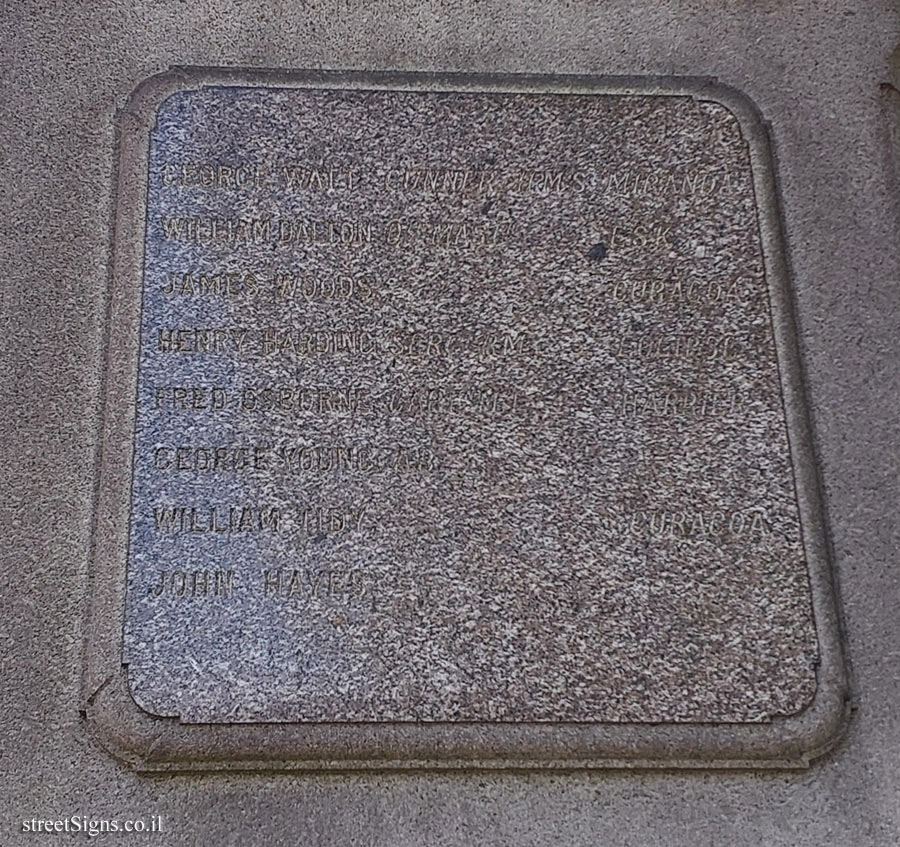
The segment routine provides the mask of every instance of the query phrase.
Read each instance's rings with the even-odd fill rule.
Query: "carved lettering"
[[[624,418],[659,417],[694,419],[725,417],[745,412],[747,403],[747,397],[733,390],[720,391],[664,390],[623,390],[617,399],[615,407],[618,414]]]
[[[216,570],[170,571],[162,570],[148,589],[148,593],[151,597],[158,598],[163,596],[188,599],[201,598],[229,598],[233,597],[237,576],[233,570]]]
[[[174,506],[158,505],[153,508],[153,526],[156,531],[163,534],[184,534],[203,533],[224,534],[245,533],[278,532],[281,520],[279,507],[239,506]]]
[[[360,569],[352,568],[339,570],[289,569],[278,568],[263,570],[260,585],[264,598],[293,601],[317,601],[350,603],[366,599],[373,592],[370,577]]]

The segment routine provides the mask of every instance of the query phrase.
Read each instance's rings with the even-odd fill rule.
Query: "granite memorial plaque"
[[[532,80],[178,71],[141,89],[124,112],[104,462],[107,509],[101,505],[99,551],[107,560],[107,616],[125,626],[117,660],[143,732],[142,767],[256,761],[369,764],[803,761],[824,745],[838,721],[833,621],[765,132],[741,96],[704,82]]]

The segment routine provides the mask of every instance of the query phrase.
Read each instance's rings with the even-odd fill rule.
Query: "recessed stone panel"
[[[144,712],[185,725],[314,724],[384,727],[506,727],[498,755],[515,747],[508,727],[595,727],[671,725],[759,725],[799,715],[815,700],[821,650],[813,620],[820,541],[813,541],[805,434],[776,227],[762,128],[743,103],[698,87],[456,84],[361,84],[276,78],[175,83],[151,108],[142,156],[140,294],[122,658],[131,695]]]

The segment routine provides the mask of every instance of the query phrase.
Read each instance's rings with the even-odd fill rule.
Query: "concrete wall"
[[[898,96],[891,86],[891,53],[900,41],[900,10],[893,1],[687,0],[396,2],[83,2],[4,2],[0,14],[0,137],[2,169],[0,260],[0,426],[3,533],[0,603],[0,729],[0,845],[54,843],[64,838],[21,834],[21,820],[85,814],[95,818],[163,816],[167,835],[120,839],[135,844],[569,845],[729,845],[886,847],[900,842],[900,665],[897,562],[900,479],[897,420],[900,401],[897,170]],[[93,744],[79,715],[79,685],[85,618],[114,149],[113,113],[137,82],[173,64],[712,76],[747,93],[771,124],[797,302],[801,339],[858,707],[846,737],[835,752],[803,772],[611,772],[596,774],[243,775],[138,777]]]

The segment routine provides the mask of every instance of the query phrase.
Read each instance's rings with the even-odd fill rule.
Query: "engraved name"
[[[298,519],[299,527],[303,533],[314,536],[344,534],[355,531],[360,532],[368,523],[368,513],[366,507],[354,508],[346,508],[314,506],[309,506],[298,509]]]
[[[169,273],[164,284],[160,286],[161,293],[168,296],[206,296],[231,297],[244,296],[253,297],[258,295],[262,288],[262,282],[254,273],[229,272],[207,273],[199,272]]]
[[[172,411],[218,411],[235,408],[245,412],[329,415],[354,415],[373,412],[393,417],[421,417],[449,413],[474,413],[498,416],[518,414],[526,409],[525,395],[514,387],[499,385],[445,387],[428,385],[421,387],[399,388],[379,388],[354,384],[342,386],[324,385],[273,385],[236,387],[212,386],[155,386],[152,391],[153,409]]]
[[[287,163],[276,166],[262,162],[228,163],[184,160],[180,162],[164,162],[161,167],[162,182],[165,187],[235,191],[256,188],[282,186],[292,190],[321,191],[353,190],[360,183],[360,175],[358,171],[327,162],[314,164],[300,163]]]
[[[628,164],[611,171],[565,167],[552,169],[540,168],[443,167],[371,168],[364,170],[347,167],[337,162],[221,162],[184,160],[179,162],[164,162],[160,169],[163,187],[171,188],[229,191],[246,191],[263,188],[283,188],[291,191],[314,192],[351,192],[366,184],[381,190],[440,195],[485,196],[500,194],[528,194],[542,195],[597,192],[607,195],[634,198],[658,197],[664,195],[682,198],[710,197],[734,187],[737,177],[730,171],[685,166],[650,170]]]
[[[318,220],[275,218],[221,218],[162,216],[159,220],[159,231],[164,240],[184,243],[211,244],[340,245],[358,246],[377,242],[394,245],[424,242],[438,246],[463,248],[496,245],[511,234],[511,224],[497,222],[465,221],[434,222],[429,220],[394,220],[379,222],[344,219],[326,219]]]
[[[281,512],[277,507],[221,505],[205,506],[170,506],[160,505],[153,508],[153,526],[157,532],[165,534],[205,533],[226,534],[278,532],[282,522]]]
[[[266,184],[269,176],[266,167],[261,163],[241,163],[197,162],[185,161],[180,163],[164,162],[161,167],[162,182],[165,187],[220,189],[231,190],[255,188]]]
[[[355,473],[363,474],[388,471],[410,472],[415,471],[432,471],[438,468],[438,458],[430,448],[414,445],[398,445],[381,448],[368,445],[340,444],[305,446],[282,446],[277,449],[276,454],[282,468],[293,474],[311,474],[330,473],[334,474]]]
[[[748,404],[745,396],[733,390],[717,391],[668,390],[623,390],[616,400],[615,408],[618,415],[625,418],[656,417],[668,417],[690,419],[716,418],[745,412]]]
[[[731,280],[667,279],[654,279],[642,278],[630,280],[606,281],[599,283],[600,292],[612,301],[620,303],[635,303],[668,304],[681,303],[705,305],[718,303],[728,300],[748,300],[755,296],[753,281],[748,277],[739,277]]]
[[[266,294],[280,300],[321,301],[347,301],[355,299],[368,300],[376,290],[394,285],[395,280],[387,281],[381,286],[373,276],[333,275],[318,277],[291,274],[284,271],[267,272],[263,271],[190,271],[170,272],[159,289],[162,294],[171,297],[218,297],[222,298],[255,297]]]
[[[328,329],[315,329],[287,326],[248,328],[238,327],[165,327],[156,331],[156,347],[159,352],[177,354],[222,354],[287,355],[311,357],[340,354],[402,356],[443,356],[453,352],[472,352],[483,356],[519,354],[535,350],[535,340],[523,333],[505,332],[459,332],[452,335],[426,331],[370,330],[351,327]]]
[[[158,409],[192,411],[218,411],[226,408],[229,389],[223,386],[154,386],[153,391],[153,408]]]
[[[398,388],[379,389],[354,385],[345,387],[325,386],[277,386],[245,387],[240,393],[240,408],[245,411],[267,412],[271,411],[322,414],[330,413],[355,415],[361,413],[374,412],[390,416],[422,416],[453,412],[487,413],[493,415],[515,414],[525,408],[522,392],[511,386],[462,386],[449,389],[443,386],[427,386],[404,389]]]
[[[308,569],[279,569],[264,569],[261,579],[261,587],[264,598],[287,600],[318,600],[346,602],[362,600],[372,593],[371,579],[365,572],[358,568],[318,570]]]
[[[738,342],[733,337],[724,337],[716,338],[701,334],[676,333],[669,335],[650,335],[635,337],[620,336],[614,354],[621,359],[633,359],[646,361],[693,360],[707,363],[732,361],[736,359],[739,348]]]
[[[646,538],[700,539],[727,534],[734,536],[766,535],[772,532],[771,520],[763,509],[750,508],[730,510],[677,510],[661,509],[639,510],[609,522],[611,528],[635,536]]]
[[[229,473],[282,471],[292,474],[325,473],[372,473],[382,471],[428,471],[437,469],[438,459],[431,449],[420,445],[401,444],[384,447],[361,444],[329,444],[299,445],[256,444],[248,445],[157,445],[153,451],[153,466],[156,471],[174,473]],[[244,507],[229,507],[227,520],[220,507],[212,509],[207,522],[207,515],[194,509],[189,510],[190,531],[208,531],[201,528],[209,525],[209,531],[250,531]],[[265,518],[265,510],[260,510],[260,529],[271,520]],[[172,510],[163,509],[161,513],[169,521],[174,520]],[[271,521],[277,529],[278,516],[276,511]],[[182,519],[185,515],[183,509],[179,514]]]
[[[179,598],[232,598],[237,577],[233,570],[202,570],[186,571],[180,570],[172,571],[162,570],[148,589],[148,594],[153,597],[168,596]]]

